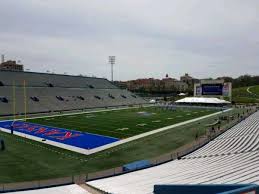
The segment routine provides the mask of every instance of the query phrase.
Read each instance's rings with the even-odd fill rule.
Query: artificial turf
[[[220,116],[218,115],[179,127],[174,128],[137,140],[91,155],[87,156],[76,153],[20,137],[1,132],[0,133],[0,138],[3,138],[6,144],[6,151],[0,151],[0,183],[5,183],[23,181],[28,181],[61,177],[66,176],[70,176],[74,174],[85,174],[90,172],[94,172],[119,166],[133,161],[153,158],[172,151],[195,140],[197,132],[200,136],[205,134],[207,129],[206,125],[214,122]],[[231,111],[223,114],[232,115],[237,115],[238,112],[243,112],[243,109],[235,109]],[[222,126],[228,124],[223,121]]]
[[[36,123],[49,126],[62,128],[102,135],[107,136],[123,139],[146,132],[163,127],[171,125],[199,117],[217,112],[219,110],[213,109],[194,109],[178,108],[173,110],[169,110],[158,107],[144,107],[140,108],[136,108],[121,110],[100,112],[83,114],[71,115],[52,117],[33,119],[27,120],[27,122]]]

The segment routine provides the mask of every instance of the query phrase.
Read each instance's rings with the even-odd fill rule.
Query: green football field
[[[189,120],[206,115],[211,114],[216,112],[218,110],[212,109],[190,109],[178,108],[174,110],[167,110],[162,108],[156,107],[147,107],[143,108],[134,108],[122,110],[109,111],[81,114],[62,116],[33,119],[27,120],[28,122],[40,124],[48,126],[69,129],[91,133],[101,135],[113,137],[122,139],[143,133],[156,129]]]
[[[6,151],[0,151],[0,183],[5,183],[55,178],[80,174],[85,174],[98,171],[116,167],[138,160],[149,159],[163,155],[189,143],[195,141],[195,137],[197,133],[201,136],[205,135],[208,129],[207,125],[215,122],[219,115],[204,119],[177,127],[121,145],[88,156],[80,154],[24,138],[6,133],[0,132],[0,138],[4,139],[6,146]],[[109,125],[110,120],[116,125],[109,129],[115,129],[122,126],[115,122],[113,116],[117,116],[117,123],[121,119],[125,117],[128,128],[135,126],[140,121],[128,120],[126,115],[135,115],[136,119],[144,120],[148,124],[155,124],[155,128],[163,126],[164,121],[168,122],[166,125],[178,122],[214,112],[213,110],[203,113],[194,113],[200,110],[179,109],[175,112],[170,111],[156,110],[157,114],[149,117],[138,116],[139,112],[154,112],[154,108],[131,109],[120,111],[101,113],[89,113],[97,115],[91,119],[103,118],[101,123],[94,121],[85,120],[83,116],[88,114],[78,115],[86,123],[92,123],[92,125],[101,126]],[[62,123],[56,122],[44,119],[39,119],[31,120],[31,122],[46,122],[43,124],[56,125],[62,128]],[[220,115],[236,115],[243,112],[245,109],[234,109],[226,113]],[[63,124],[68,125],[64,117],[55,117],[55,119],[63,120]],[[161,120],[163,123],[153,123],[152,120]],[[226,121],[222,121],[222,126],[228,125]],[[87,128],[81,128],[88,131],[91,127]],[[184,117],[177,117],[177,115],[185,115]],[[175,121],[168,118],[175,118]],[[73,125],[73,129],[77,128]],[[191,113],[193,115],[187,115]],[[122,137],[128,137],[126,135]]]

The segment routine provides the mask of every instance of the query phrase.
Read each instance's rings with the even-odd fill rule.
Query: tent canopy
[[[223,100],[216,98],[212,98],[196,97],[188,97],[175,101],[175,103],[192,103],[207,104],[229,104],[231,103],[225,100]]]
[[[178,94],[178,96],[186,96],[186,94],[185,93],[182,93]]]

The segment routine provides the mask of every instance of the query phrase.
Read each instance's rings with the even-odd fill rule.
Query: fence
[[[130,172],[132,171],[123,171],[123,166],[110,169],[93,173],[77,175],[55,179],[41,180],[26,182],[0,184],[0,191],[1,193],[13,191],[28,190],[44,188],[48,188],[49,187],[67,185],[76,183],[77,184],[82,184],[88,181],[119,175]],[[181,147],[174,151],[149,160],[151,165],[148,168],[174,160],[178,159],[190,153],[203,146],[238,123],[252,114],[257,111],[252,111],[245,114],[243,118],[238,118],[225,125],[224,128],[212,134],[208,137],[203,137],[199,139],[194,142]]]

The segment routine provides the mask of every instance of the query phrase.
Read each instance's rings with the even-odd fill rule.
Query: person
[[[12,135],[14,130],[13,124],[10,126],[11,132]]]
[[[196,132],[195,139],[197,142],[198,138],[198,132]]]
[[[4,151],[5,149],[5,144],[3,139],[0,139],[1,150]]]
[[[214,134],[215,130],[214,125],[212,128],[212,131]]]

